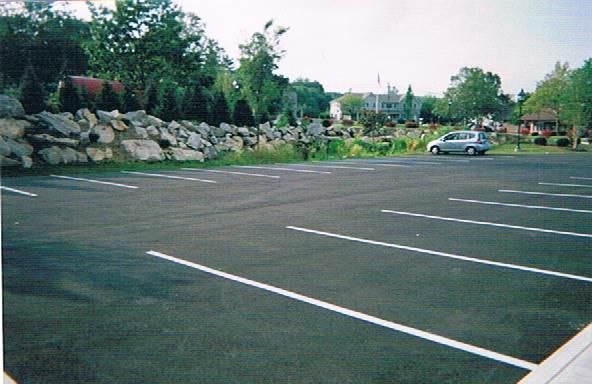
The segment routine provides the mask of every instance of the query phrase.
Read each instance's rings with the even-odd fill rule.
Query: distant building
[[[80,76],[68,76],[72,82],[73,86],[81,91],[83,89],[91,100],[95,100],[98,95],[102,89],[105,80],[96,78]],[[115,93],[119,94],[124,92],[125,88],[121,82],[112,80],[107,80],[110,85]],[[60,81],[57,89],[62,89],[64,86],[64,81]]]
[[[543,131],[551,131],[555,132],[560,131],[566,132],[567,128],[564,123],[559,120],[558,114],[554,111],[550,109],[544,109],[538,112],[529,114],[521,116],[520,120],[523,125],[528,128],[530,133],[539,133]]]
[[[415,95],[411,111],[410,116],[404,116],[404,107],[405,95],[400,95],[395,87],[388,86],[386,94],[378,94],[378,108],[376,108],[377,99],[377,95],[371,92],[363,93],[354,93],[350,92],[331,101],[330,104],[330,114],[331,118],[341,120],[345,115],[342,110],[341,105],[342,98],[347,95],[354,95],[362,98],[364,102],[363,107],[363,111],[376,111],[387,114],[391,120],[396,120],[402,118],[418,121],[420,114],[422,102],[422,98]]]

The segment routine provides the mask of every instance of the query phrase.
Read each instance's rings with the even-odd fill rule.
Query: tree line
[[[92,18],[88,21],[78,19],[70,13],[56,8],[50,3],[19,2],[0,5],[0,92],[11,94],[20,99],[30,114],[46,109],[71,112],[81,108],[128,111],[138,109],[140,105],[150,113],[167,120],[183,118],[217,124],[224,121],[244,125],[253,125],[279,115],[292,124],[297,116],[319,116],[327,110],[331,94],[326,94],[320,82],[297,78],[292,84],[289,79],[276,73],[278,64],[285,52],[279,47],[280,39],[289,30],[270,21],[241,46],[238,68],[216,41],[206,35],[202,20],[196,15],[182,11],[172,0],[117,0],[113,10],[87,2]],[[68,76],[79,75],[119,81],[125,85],[125,92],[115,92],[106,80],[99,95],[90,98],[83,88],[75,87]],[[60,80],[62,84],[61,92],[56,92]]]

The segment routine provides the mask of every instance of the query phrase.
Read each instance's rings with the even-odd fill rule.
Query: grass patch
[[[585,148],[580,147],[580,151],[573,151],[570,147],[544,146],[521,142],[519,152],[514,152],[516,145],[515,143],[506,143],[493,146],[488,152],[488,154],[586,154],[590,154],[591,152]]]

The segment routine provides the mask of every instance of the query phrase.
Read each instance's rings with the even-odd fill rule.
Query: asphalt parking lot
[[[5,370],[19,382],[191,383],[515,383],[592,321],[592,219],[592,173],[589,156],[500,156],[432,156],[189,170],[99,174],[66,178],[53,176],[2,178],[2,230]]]

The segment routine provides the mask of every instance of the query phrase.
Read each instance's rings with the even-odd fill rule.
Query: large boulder
[[[9,158],[2,156],[0,156],[0,167],[12,167],[21,165],[19,161],[14,159]]]
[[[191,148],[198,150],[202,148],[203,146],[202,140],[202,136],[200,134],[192,132],[189,136],[186,141],[186,145]]]
[[[27,136],[27,139],[32,142],[42,144],[56,144],[70,146],[75,147],[79,145],[80,141],[75,139],[67,138],[57,138],[48,134],[36,134]],[[82,135],[84,132],[80,134],[82,138]]]
[[[112,120],[116,119],[120,112],[116,111],[109,112],[107,111],[97,110],[96,114],[99,121],[100,122],[104,124],[109,124]]]
[[[8,156],[12,153],[11,148],[7,142],[6,142],[2,136],[0,136],[0,156]]]
[[[137,126],[146,125],[148,116],[144,110],[137,110],[139,111],[127,112],[124,116],[124,118],[130,122],[133,125]]]
[[[120,143],[125,154],[128,158],[132,160],[151,161],[160,161],[164,160],[164,156],[159,144],[152,140],[124,140]]]
[[[12,97],[5,95],[0,95],[0,118],[10,118],[14,117],[19,118],[25,116],[25,112],[23,107],[21,103],[16,99]]]
[[[79,135],[81,131],[80,126],[75,122],[64,115],[52,114],[48,112],[44,111],[36,115],[40,120],[48,126],[49,130],[60,132],[63,136]]]
[[[91,147],[87,147],[85,151],[86,151],[86,154],[91,161],[95,162],[99,162],[105,159],[105,153],[102,149],[98,148]]]
[[[113,128],[110,126],[105,125],[101,124],[99,124],[92,128],[91,132],[96,134],[100,136],[99,137],[97,141],[98,143],[109,144],[113,142],[115,138],[115,134]]]
[[[307,132],[309,135],[316,136],[324,135],[325,129],[321,124],[317,123],[311,123],[307,128]]]
[[[88,162],[88,158],[85,154],[78,152],[71,148],[62,148],[55,146],[51,146],[53,147],[42,149],[38,153],[42,158],[45,162],[51,165],[66,164],[80,162]]]
[[[31,126],[31,123],[24,120],[17,120],[10,118],[2,118],[0,121],[0,135],[8,138],[15,139],[23,137],[25,133],[25,130]]]
[[[197,161],[204,162],[204,154],[201,152],[189,149],[174,148],[170,148],[169,151],[171,160],[184,161]]]
[[[19,157],[31,156],[34,150],[34,148],[29,143],[22,139],[18,141],[11,139],[6,139],[6,143],[10,148],[11,153]]]
[[[111,122],[110,122],[113,129],[120,132],[126,131],[128,128],[128,127],[123,121],[119,120],[111,120]]]
[[[91,128],[95,126],[98,122],[97,117],[87,108],[84,108],[80,109],[76,112],[75,116],[77,120],[83,120],[87,122],[88,122],[89,128]]]
[[[196,132],[202,135],[202,137],[207,137],[210,135],[211,129],[209,125],[207,123],[203,122],[199,124],[200,125],[196,128]]]

